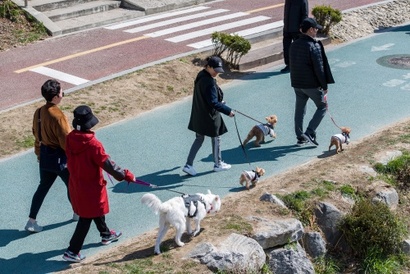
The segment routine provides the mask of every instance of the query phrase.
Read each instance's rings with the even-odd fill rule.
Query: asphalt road
[[[114,246],[126,241],[138,241],[138,236],[157,227],[157,217],[147,208],[140,204],[140,197],[149,190],[164,200],[179,195],[167,190],[172,190],[187,193],[205,192],[209,189],[223,197],[244,190],[237,182],[241,170],[250,169],[241,149],[235,128],[234,118],[224,117],[229,132],[222,137],[222,153],[224,160],[233,165],[229,171],[214,173],[212,167],[210,140],[206,140],[196,159],[194,165],[199,174],[195,177],[188,177],[181,170],[195,135],[187,129],[192,98],[183,100],[98,130],[97,137],[104,143],[106,150],[118,164],[133,171],[139,179],[161,186],[156,189],[135,185],[128,185],[124,182],[108,185],[111,211],[107,216],[107,223],[113,229],[121,230],[125,236]],[[351,139],[353,143],[386,127],[410,117],[410,71],[408,65],[410,24],[393,30],[375,34],[367,38],[327,50],[336,84],[330,86],[328,98],[330,112],[338,125],[352,127]],[[24,229],[32,196],[38,184],[38,167],[34,154],[31,150],[0,161],[1,186],[0,199],[1,203],[0,220],[0,273],[49,273],[67,268],[67,264],[61,257],[77,224],[71,221],[71,212],[62,181],[57,181],[48,195],[38,216],[39,223],[44,226],[44,232],[29,235]],[[338,130],[327,115],[318,129],[319,148],[297,147],[293,129],[294,93],[290,86],[289,74],[279,74],[281,66],[267,68],[223,87],[228,105],[254,118],[263,120],[266,115],[277,114],[279,121],[276,128],[277,139],[266,143],[259,148],[247,147],[247,153],[252,166],[260,166],[266,169],[266,177],[273,176],[327,154],[328,141]],[[92,226],[81,253],[89,257],[111,247],[99,245],[100,238],[96,229]],[[237,113],[236,118],[242,140],[255,122]],[[394,60],[403,60],[404,67],[400,68],[393,67],[383,60]],[[308,117],[314,112],[313,104],[309,103]]]

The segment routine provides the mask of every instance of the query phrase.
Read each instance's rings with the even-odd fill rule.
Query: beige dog
[[[255,170],[249,171],[243,171],[240,176],[239,182],[243,187],[244,183],[246,183],[245,185],[247,189],[250,189],[250,183],[252,187],[254,187],[258,181],[260,177],[264,175],[265,174],[265,170],[262,168],[256,167]]]
[[[253,144],[257,147],[260,147],[260,143],[265,141],[265,136],[269,135],[273,138],[276,138],[276,135],[274,131],[277,121],[277,116],[275,115],[271,115],[267,117],[264,118],[266,119],[267,123],[263,124],[255,125],[249,132],[246,139],[243,142],[244,147],[253,137],[257,137]]]
[[[349,144],[350,140],[350,136],[349,136],[351,131],[350,128],[346,127],[341,127],[342,133],[340,134],[333,135],[331,138],[329,148],[329,152],[333,144],[336,148],[336,152],[337,154],[342,151],[343,151],[342,144]]]

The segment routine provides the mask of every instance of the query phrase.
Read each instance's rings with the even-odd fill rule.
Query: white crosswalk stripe
[[[254,17],[247,19],[243,20],[225,24],[193,32],[173,37],[165,40],[176,43],[192,39],[198,37],[207,35],[211,34],[216,31],[219,32],[230,29],[250,24],[270,19],[270,17],[262,16],[256,16],[258,17]]]
[[[163,21],[156,23],[139,27],[127,30],[125,32],[131,33],[135,33],[140,32],[151,29],[169,25],[190,20],[208,16],[211,15],[215,15],[221,13],[229,11],[225,9],[218,9],[216,10],[212,10],[207,12],[181,17]]]
[[[198,40],[206,35],[208,39],[188,44],[187,46],[193,48],[197,49],[212,46],[210,35],[216,31],[220,32],[238,28],[250,25],[248,29],[235,30],[230,34],[236,34],[242,37],[281,27],[283,23],[282,21],[274,22],[255,27],[255,23],[265,21],[272,18],[265,16],[256,16],[246,12],[234,12],[224,9],[215,9],[205,10],[211,8],[206,6],[200,6],[198,7],[146,17],[140,19],[113,25],[106,27],[106,29],[113,30],[121,29],[121,31],[132,34],[137,33],[141,33],[145,37],[155,38],[165,36],[164,40],[174,43],[181,43],[190,40]],[[149,30],[154,30],[153,32],[145,33]],[[173,33],[176,36],[170,37]],[[206,28],[209,24],[211,27]],[[200,28],[205,26],[205,29]]]
[[[42,66],[43,67],[37,67],[33,69],[29,70],[49,77],[63,81],[67,83],[70,83],[74,85],[78,85],[83,84],[89,81],[90,80],[85,79],[69,74],[56,70]]]
[[[214,23],[228,20],[248,15],[248,13],[240,12],[236,12],[238,13],[228,14],[230,15],[221,16],[192,23],[183,25],[177,27],[169,28],[164,30],[151,33],[147,34],[144,35],[146,36],[153,37],[157,37],[177,32],[194,28]]]
[[[234,35],[236,34],[236,35],[244,37],[250,35],[263,32],[265,31],[272,30],[276,28],[279,28],[283,26],[283,21],[278,21],[276,22],[267,24],[252,28],[247,29],[233,33],[230,34]],[[211,46],[212,45],[212,41],[211,39],[207,39],[202,41],[190,44],[187,45],[187,46],[198,49]]]
[[[209,9],[209,7],[203,6],[192,8],[173,12],[165,13],[153,16],[148,16],[141,19],[134,20],[126,22],[105,27],[105,29],[114,30],[131,26],[149,22],[163,19],[175,16],[189,13],[194,12],[201,11],[205,9]]]

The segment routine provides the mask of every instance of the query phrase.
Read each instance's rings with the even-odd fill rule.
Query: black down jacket
[[[291,44],[290,51],[290,75],[292,87],[297,88],[306,88],[304,89],[317,88],[328,89],[328,84],[335,82],[333,78],[327,58],[322,43],[305,34],[301,34],[300,38]]]

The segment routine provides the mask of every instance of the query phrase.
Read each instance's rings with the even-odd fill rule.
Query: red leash
[[[135,181],[132,183],[134,183],[146,186],[153,188],[158,188],[158,186],[153,184],[148,183],[141,180],[135,178]],[[111,177],[111,175],[107,173],[107,175],[112,184],[113,186],[114,184],[114,183]],[[129,181],[128,185],[130,183]]]
[[[338,126],[331,114],[328,107],[327,96],[327,94],[324,95],[324,100],[326,103],[326,110],[335,126],[339,128],[341,130],[342,130],[340,126]]]

